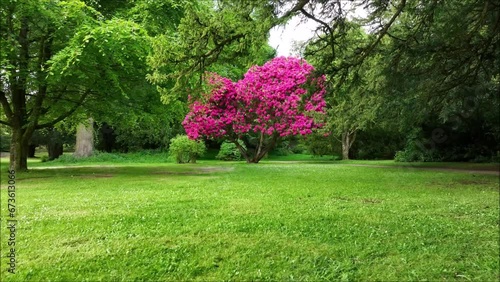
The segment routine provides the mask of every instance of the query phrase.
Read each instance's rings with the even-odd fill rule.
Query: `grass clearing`
[[[19,229],[17,234],[18,274],[6,273],[5,264],[0,275],[9,281],[44,280],[60,281],[159,280],[460,280],[495,281],[499,280],[499,176],[454,172],[347,166],[340,162],[274,162],[269,160],[257,165],[234,162],[226,163],[203,160],[198,164],[178,165],[170,163],[128,163],[94,167],[72,167],[52,169],[35,169],[18,175],[17,192]],[[5,197],[2,197],[2,225],[5,221]],[[32,166],[49,167],[58,164],[49,162]],[[6,247],[6,232],[2,232],[2,249]],[[89,161],[88,165],[98,165],[103,163]]]

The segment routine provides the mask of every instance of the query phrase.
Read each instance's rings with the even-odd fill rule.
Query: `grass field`
[[[194,165],[177,165],[156,159],[155,163],[99,161],[84,163],[93,167],[45,168],[62,164],[31,162],[32,171],[18,174],[17,191],[18,225],[16,250],[18,259],[16,275],[8,273],[3,252],[1,269],[2,281],[116,281],[145,280],[150,281],[179,280],[310,280],[364,280],[454,280],[499,281],[499,176],[465,172],[418,170],[396,167],[383,168],[350,166],[355,162],[330,162],[316,159],[271,158],[256,166],[238,162],[226,163],[204,160]],[[2,228],[1,241],[2,251],[7,248],[5,171],[3,162],[2,175]]]

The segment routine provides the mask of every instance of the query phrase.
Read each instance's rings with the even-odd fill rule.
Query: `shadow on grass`
[[[31,179],[59,177],[77,177],[85,179],[100,178],[111,178],[116,176],[133,177],[152,175],[170,175],[175,176],[179,175],[188,176],[200,176],[218,173],[225,173],[233,171],[235,167],[227,166],[217,166],[187,165],[153,166],[113,166],[109,165],[103,166],[94,166],[72,166],[50,167],[38,167],[30,169],[29,171],[18,174],[18,180],[21,181]]]

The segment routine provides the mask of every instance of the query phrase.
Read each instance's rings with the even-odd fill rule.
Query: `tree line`
[[[27,159],[34,138],[56,132],[73,134],[78,125],[91,120],[101,129],[102,147],[109,150],[157,147],[185,130],[181,124],[189,110],[189,95],[196,97],[207,91],[206,76],[211,72],[238,82],[252,65],[261,65],[275,57],[275,52],[267,43],[270,29],[296,16],[316,22],[317,28],[312,39],[297,45],[296,53],[314,67],[317,74],[325,76],[326,122],[322,129],[308,137],[306,142],[316,154],[332,154],[339,149],[343,158],[395,158],[405,161],[481,161],[498,160],[500,139],[499,88],[499,54],[500,2],[491,0],[440,1],[366,0],[348,2],[311,0],[284,1],[276,0],[206,0],[188,1],[158,0],[98,1],[67,0],[27,1],[4,0],[0,8],[0,101],[3,111],[0,121],[2,132],[10,132],[10,167],[20,170],[27,169]],[[364,9],[366,16],[357,18],[358,9]],[[289,144],[294,143],[298,137],[290,137]]]

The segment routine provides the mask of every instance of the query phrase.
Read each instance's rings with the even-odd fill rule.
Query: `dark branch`
[[[289,17],[295,13],[298,12],[305,7],[305,5],[309,3],[309,0],[300,0],[291,10],[287,11],[284,15],[277,19],[274,23],[274,25],[277,25],[284,22],[284,21],[288,20]]]
[[[383,28],[380,32],[376,40],[369,46],[363,51],[363,55],[353,64],[356,65],[362,63],[364,60],[373,50],[387,33],[389,29],[401,13],[406,5],[406,0],[402,0],[401,3],[394,14],[391,18],[390,20]]]
[[[328,30],[329,34],[333,34],[333,31],[331,27],[325,22],[315,17],[311,14],[306,11],[307,10],[303,9],[304,8],[300,9],[301,13],[305,15],[308,19],[309,18],[325,27]]]
[[[90,91],[85,91],[82,95],[79,101],[68,111],[64,113],[52,121],[47,123],[37,125],[35,128],[38,129],[49,127],[51,127],[73,114],[83,103],[88,95],[89,95]]]
[[[0,90],[0,103],[1,103],[5,113],[9,121],[10,120],[12,119],[12,110],[8,101],[6,97],[5,92]]]

